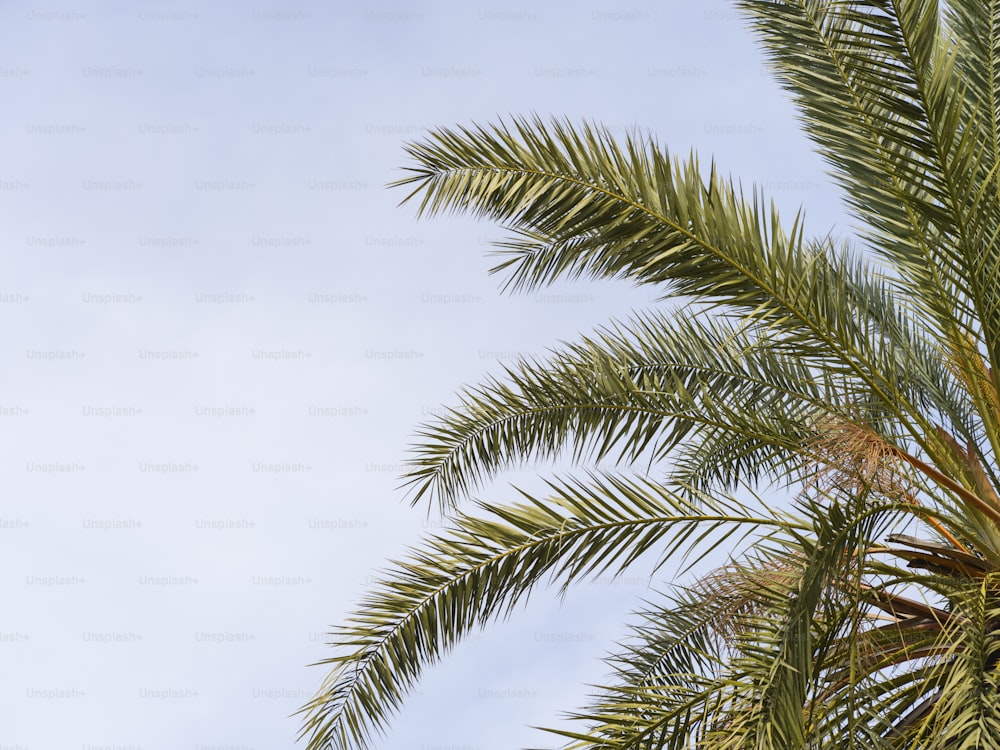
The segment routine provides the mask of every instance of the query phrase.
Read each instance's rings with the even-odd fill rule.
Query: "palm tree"
[[[540,359],[526,359],[465,392],[446,415],[422,428],[407,477],[416,498],[440,505],[449,526],[393,566],[334,637],[330,676],[302,712],[309,749],[363,747],[381,733],[422,671],[470,631],[510,612],[540,582],[565,587],[589,576],[621,572],[642,558],[661,564],[697,549],[728,552],[726,566],[645,604],[604,688],[576,715],[578,730],[560,732],[574,748],[1000,748],[1000,398],[995,368],[1000,358],[1000,3],[995,0],[740,0],[746,16],[863,228],[854,246],[808,236],[798,216],[787,225],[759,190],[744,194],[711,168],[671,156],[652,139],[634,135],[618,145],[601,127],[524,119],[434,133],[409,147],[408,200],[418,200],[421,214],[461,211],[499,222],[512,232],[496,268],[512,291],[534,289],[561,278],[615,278],[652,286],[675,307],[635,315]],[[567,450],[582,468],[577,476],[549,478],[546,495],[459,507],[483,482],[522,460],[562,456]]]

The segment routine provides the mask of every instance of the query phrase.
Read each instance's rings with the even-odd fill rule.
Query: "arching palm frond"
[[[548,362],[525,360],[507,368],[504,379],[492,379],[464,393],[461,404],[421,430],[422,441],[410,460],[409,479],[416,489],[416,500],[429,491],[448,503],[472,490],[479,481],[518,461],[553,458],[569,447],[575,459],[636,461],[644,454],[657,461],[682,442],[690,441],[707,429],[736,434],[764,452],[779,453],[774,462],[790,461],[803,438],[810,417],[829,404],[830,387],[817,383],[810,368],[724,320],[703,321],[680,314],[670,316],[651,314],[600,332],[556,353]]]
[[[314,701],[303,709],[309,716],[303,731],[311,736],[311,747],[364,745],[383,728],[426,665],[439,659],[465,634],[495,618],[507,616],[545,575],[565,587],[580,579],[608,572],[618,574],[650,550],[662,555],[657,567],[673,554],[686,552],[685,546],[711,539],[713,546],[761,527],[783,530],[794,528],[795,521],[773,513],[756,515],[743,503],[706,497],[698,506],[653,482],[608,476],[552,484],[553,495],[541,501],[525,495],[526,502],[510,506],[480,505],[481,516],[457,515],[450,530],[434,537],[387,573],[349,623],[330,634],[342,653],[323,662],[335,668]]]

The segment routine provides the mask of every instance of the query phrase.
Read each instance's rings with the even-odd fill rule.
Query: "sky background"
[[[621,284],[566,283],[538,293],[502,297],[487,254],[502,230],[458,216],[419,221],[387,183],[402,176],[403,144],[435,126],[491,122],[513,113],[598,121],[619,135],[638,127],[681,156],[695,148],[704,163],[764,189],[789,217],[802,204],[812,234],[849,231],[836,195],[733,6],[723,1],[544,4],[289,2],[135,3],[131,2],[0,3],[0,447],[0,750],[268,750],[294,747],[300,720],[288,717],[316,691],[326,670],[306,665],[330,655],[324,633],[348,614],[380,567],[440,525],[437,516],[409,506],[397,482],[414,431],[458,391],[523,354],[537,354],[655,302],[651,293]],[[624,634],[629,612],[651,594],[649,577],[640,572],[578,586],[563,600],[540,589],[523,612],[471,639],[427,675],[379,747],[391,750],[483,750],[559,744],[528,725],[552,725],[609,672],[600,660]],[[506,483],[535,486],[531,467],[490,488],[486,499],[514,497]]]

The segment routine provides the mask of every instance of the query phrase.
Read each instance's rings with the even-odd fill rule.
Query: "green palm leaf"
[[[772,515],[753,516],[744,504],[707,499],[698,507],[655,483],[610,476],[583,482],[552,484],[553,495],[543,502],[526,496],[527,502],[511,506],[480,505],[484,518],[458,514],[450,531],[430,539],[425,547],[393,567],[348,622],[332,634],[342,654],[322,662],[336,668],[316,698],[303,710],[310,714],[303,732],[310,737],[309,748],[362,746],[382,729],[424,667],[446,653],[463,635],[497,617],[505,617],[546,574],[565,588],[578,579],[610,571],[617,574],[652,549],[661,555],[657,567],[687,545],[711,540],[714,545],[757,527],[792,528],[795,522]]]
[[[479,482],[515,462],[558,457],[562,448],[571,447],[574,459],[636,461],[644,454],[656,461],[703,430],[726,431],[748,441],[747,455],[770,456],[776,471],[794,457],[809,416],[830,402],[808,368],[723,320],[708,324],[681,314],[670,316],[651,314],[607,330],[557,353],[546,363],[526,359],[506,369],[505,379],[493,379],[464,394],[461,404],[421,431],[422,442],[411,459],[409,479],[415,486],[417,499],[430,491],[447,503],[472,490]],[[757,407],[763,402],[771,405],[767,414]]]

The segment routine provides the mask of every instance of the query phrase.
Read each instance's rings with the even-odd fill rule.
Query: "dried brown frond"
[[[814,437],[806,447],[805,454],[810,460],[806,491],[817,488],[821,490],[832,487],[855,494],[875,492],[887,497],[904,499],[913,496],[913,483],[908,477],[898,448],[861,423],[837,415],[829,415],[817,420],[814,429]]]
[[[822,495],[834,490],[859,496],[873,492],[887,498],[903,501],[912,506],[921,507],[916,486],[908,472],[908,468],[916,468],[931,480],[940,483],[948,481],[931,467],[916,459],[872,430],[861,422],[835,415],[828,415],[816,421],[813,440],[808,444],[804,453],[809,458],[808,473],[805,477],[803,493],[818,490]],[[964,545],[936,519],[926,515],[924,520],[945,539],[959,549],[965,549]],[[948,489],[962,491],[953,483],[945,483]]]
[[[805,561],[804,555],[785,555],[779,559],[759,561],[759,565],[751,566],[730,565],[716,570],[699,580],[694,586],[705,596],[706,602],[725,602],[724,614],[713,621],[712,628],[725,644],[732,645],[748,631],[752,632],[752,618],[767,614],[769,602],[777,596],[782,597],[796,591]]]

